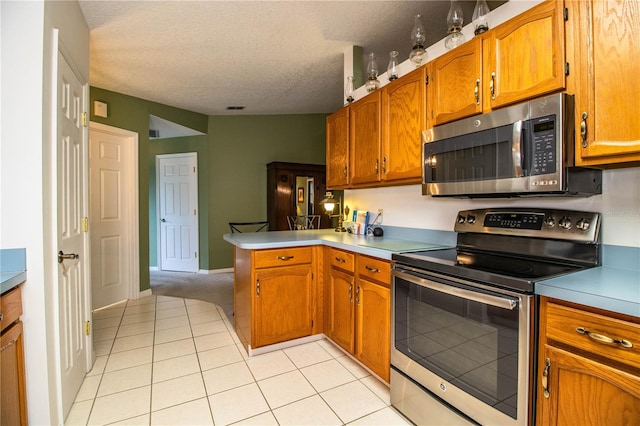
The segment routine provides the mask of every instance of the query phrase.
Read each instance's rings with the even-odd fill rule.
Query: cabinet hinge
[[[85,324],[85,335],[88,336],[90,335],[91,331],[90,321],[86,321]]]
[[[194,252],[194,258],[197,258],[198,257],[198,253],[196,252]]]
[[[570,64],[571,63],[567,62],[565,64],[565,74],[567,77],[570,73]]]
[[[194,213],[193,213],[195,217],[197,215],[197,211],[198,210],[194,209]]]
[[[194,175],[196,172],[196,168],[194,165],[193,170]]]
[[[312,319],[311,323],[311,327],[315,326],[314,325],[314,321]]]
[[[563,13],[564,21],[568,21],[569,13],[568,9],[566,6],[563,11]]]
[[[82,231],[86,233],[87,231],[88,233],[88,219],[87,217],[83,217],[82,220]]]
[[[425,77],[425,84],[428,85],[429,83],[429,77],[427,74]]]
[[[82,114],[82,125],[83,127],[87,127],[88,123],[87,122],[87,114],[88,113],[84,112]]]

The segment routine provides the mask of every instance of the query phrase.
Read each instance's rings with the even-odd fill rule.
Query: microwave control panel
[[[556,130],[556,115],[548,115],[548,116],[531,119],[528,123],[530,127],[531,137],[531,176],[553,174],[557,172],[558,164],[558,156]]]

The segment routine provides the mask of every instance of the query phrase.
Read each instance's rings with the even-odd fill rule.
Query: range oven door
[[[431,401],[438,398],[479,424],[528,425],[530,413],[530,353],[532,349],[532,295],[497,290],[491,287],[395,264],[393,272],[392,302],[391,393],[392,404],[402,412],[405,406],[417,406],[415,392],[411,395],[412,403],[403,400],[406,379],[414,384],[413,388],[420,387]],[[426,419],[416,418],[416,413],[403,413],[415,422],[424,423]]]

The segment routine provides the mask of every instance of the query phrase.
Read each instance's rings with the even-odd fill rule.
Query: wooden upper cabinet
[[[429,119],[430,127],[477,114],[482,113],[482,38],[476,37],[463,45],[435,59],[431,64],[429,90]]]
[[[565,58],[563,1],[547,1],[535,7],[433,60],[431,64],[428,101],[429,106],[428,123],[430,127],[489,111],[504,106],[565,89]]]
[[[382,175],[381,179],[384,181],[421,182],[421,131],[426,128],[426,96],[425,67],[421,67],[385,86],[382,90]]]
[[[640,3],[636,0],[600,1],[566,1],[570,18],[567,24],[575,26],[570,33],[569,26],[566,34],[576,35],[568,40],[568,50],[575,64],[568,81],[570,91],[576,94],[576,165],[591,166],[637,165],[640,161],[640,75],[640,37]]]
[[[349,157],[349,107],[345,107],[328,116],[326,120],[326,186],[330,189],[346,187],[349,183],[348,175]]]
[[[565,89],[565,53],[564,8],[563,1],[547,1],[504,23],[489,31],[484,39],[483,51],[485,64],[483,77],[485,86],[485,110],[487,105],[492,109],[560,90]]]
[[[351,104],[349,115],[349,170],[350,184],[369,184],[379,182],[381,166],[380,155],[380,137],[381,133],[380,122],[381,93],[379,90]]]

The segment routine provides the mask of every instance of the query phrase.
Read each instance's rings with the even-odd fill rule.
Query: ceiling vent
[[[149,132],[149,138],[151,139],[158,138],[160,137],[160,133],[159,130],[155,129],[150,129]]]
[[[245,108],[245,106],[228,106],[227,105],[226,110],[231,111],[235,111],[244,110]]]

